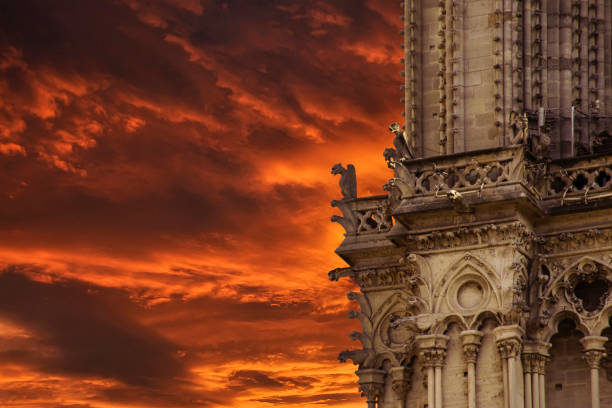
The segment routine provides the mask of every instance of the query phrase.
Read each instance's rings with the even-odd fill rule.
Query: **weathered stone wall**
[[[567,329],[564,333],[556,334],[551,340],[552,346],[550,351],[551,360],[548,366],[546,382],[547,408],[576,407],[590,407],[590,377],[589,368],[583,357],[582,347],[578,340],[583,336],[579,331]],[[609,406],[604,404],[603,407]]]
[[[611,123],[606,117],[612,114],[611,59],[611,27],[612,13],[610,0],[469,0],[405,0],[407,10],[405,30],[405,104],[406,128],[416,144],[417,157],[426,157],[507,145],[511,144],[514,136],[513,121],[524,113],[529,113],[529,128],[538,130],[537,113],[540,107],[546,108],[547,132],[551,139],[552,158],[568,157],[579,148],[590,148],[591,141]],[[572,105],[577,109],[574,124],[574,140],[583,147],[572,147],[572,127],[570,115]]]
[[[463,408],[467,406],[467,376],[466,367],[460,334],[461,330],[456,324],[452,324],[445,334],[450,337],[447,347],[445,365],[443,369],[443,376],[442,378],[444,390],[443,397],[443,406],[449,408]]]
[[[502,366],[500,357],[495,342],[493,333],[496,323],[491,320],[486,320],[481,330],[484,334],[478,357],[476,373],[476,387],[477,407],[503,408],[504,404],[504,388],[502,378]]]

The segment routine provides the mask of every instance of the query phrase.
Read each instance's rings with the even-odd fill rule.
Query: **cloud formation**
[[[337,181],[328,171],[339,160],[357,165],[359,194],[379,194],[387,172],[380,152],[391,142],[385,125],[400,118],[398,5],[384,0],[285,1],[243,2],[228,0],[112,0],[85,2],[24,0],[0,3],[0,248],[0,405],[10,407],[31,404],[41,407],[270,407],[361,406],[352,366],[338,364],[336,355],[351,345],[347,335],[359,325],[347,318],[349,283],[328,283],[327,271],[343,264],[332,252],[342,239],[342,228],[330,223],[330,200],[338,197]]]

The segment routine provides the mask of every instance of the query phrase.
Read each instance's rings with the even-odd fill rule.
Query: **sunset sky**
[[[327,271],[345,265],[333,252],[343,238],[341,226],[330,223],[330,200],[340,198],[338,179],[329,173],[334,162],[356,164],[359,195],[379,194],[388,174],[381,152],[392,143],[387,124],[400,120],[400,0],[0,0],[0,329],[0,407],[242,407],[362,407],[352,363],[340,364],[335,357],[346,348],[360,348],[347,335],[360,326],[348,319],[350,282],[328,282]]]

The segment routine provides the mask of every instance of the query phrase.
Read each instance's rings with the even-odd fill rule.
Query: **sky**
[[[389,175],[381,153],[392,141],[387,124],[401,120],[400,3],[390,0],[0,0],[0,407],[230,407],[253,408],[280,407],[364,407],[365,401],[358,395],[354,365],[336,361],[339,351],[360,347],[347,336],[360,326],[346,315],[354,306],[345,295],[355,288],[351,282],[329,282],[327,271],[346,265],[333,252],[343,239],[343,227],[331,223],[330,200],[341,198],[337,179],[329,173],[334,162],[356,165],[359,196],[378,194]]]

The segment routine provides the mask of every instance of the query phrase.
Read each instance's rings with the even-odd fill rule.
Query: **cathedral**
[[[359,197],[354,166],[335,165],[331,173],[339,176],[341,198],[331,203],[338,213],[331,218],[346,230],[336,253],[348,265],[329,272],[330,280],[351,279],[360,289],[347,295],[354,306],[348,317],[360,320],[361,330],[348,334],[356,346],[339,354],[341,362],[355,364],[356,386],[370,408],[612,408],[612,60],[612,0],[405,0],[402,5],[403,121],[389,125],[389,147],[380,149],[390,177],[379,196]]]

